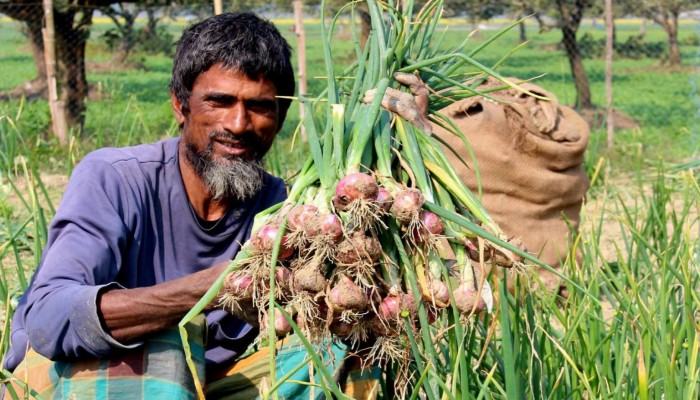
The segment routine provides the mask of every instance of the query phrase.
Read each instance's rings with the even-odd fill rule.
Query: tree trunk
[[[672,15],[670,21],[666,20],[664,25],[664,29],[667,35],[669,47],[669,64],[673,67],[677,67],[681,65],[681,56],[679,44],[678,39],[678,15]]]
[[[147,38],[150,39],[157,37],[157,25],[160,20],[156,16],[154,7],[149,7],[146,9],[147,17],[147,23],[144,29]]]
[[[667,36],[669,47],[669,56],[668,60],[671,67],[677,67],[681,65],[681,57],[678,39],[678,16],[680,12],[680,8],[674,8],[668,9],[662,5],[655,9],[647,10],[646,16],[655,22],[662,26]]]
[[[31,9],[27,7],[12,7],[12,4],[6,7],[0,6],[0,11],[11,18],[22,22],[26,25],[28,38],[36,71],[36,77],[29,81],[23,83],[11,90],[5,91],[0,95],[0,99],[6,100],[15,99],[24,96],[29,100],[39,98],[45,98],[47,91],[46,68],[42,33],[43,21],[43,13],[40,2],[35,7]]]
[[[60,99],[65,102],[67,110],[67,124],[72,127],[81,127],[84,122],[84,113],[86,109],[85,100],[88,95],[88,85],[85,68],[85,52],[90,26],[92,22],[92,8],[86,8],[81,10],[71,9],[64,12],[54,11],[55,26],[62,28],[56,31],[56,50],[58,61],[58,75],[60,95]]]
[[[139,10],[137,9],[135,13],[125,12],[122,16],[124,19],[124,23],[120,28],[122,37],[118,47],[118,50],[114,57],[115,60],[121,63],[124,63],[133,49],[136,43],[136,36],[134,30],[134,26],[136,18],[136,14]]]
[[[141,10],[138,8],[127,5],[123,5],[119,11],[113,9],[109,9],[104,13],[111,19],[119,33],[120,37],[116,47],[116,51],[112,55],[112,61],[119,63],[125,63],[129,55],[138,41],[134,28],[136,17]]]
[[[563,44],[568,57],[577,93],[575,108],[579,110],[593,108],[591,100],[590,86],[578,45],[576,35],[582,19],[585,3],[577,1],[571,4],[561,0],[556,1],[560,16],[560,25],[563,36]]]
[[[577,97],[575,107],[577,109],[593,108],[591,100],[591,95],[589,81],[587,75],[576,39],[576,31],[570,27],[562,27],[563,38],[563,42],[569,61],[577,93]]]
[[[28,32],[28,36],[35,66],[37,73],[37,80],[42,80],[45,85],[46,79],[46,65],[44,55],[44,50],[42,34],[42,19],[40,14],[37,18],[32,18],[26,21]]]
[[[524,19],[519,25],[519,37],[520,43],[525,43],[527,40],[527,33],[526,24],[525,26],[526,21]],[[520,14],[517,19],[521,19],[525,17],[525,15],[524,14]]]

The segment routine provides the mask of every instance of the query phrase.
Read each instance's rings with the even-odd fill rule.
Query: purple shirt
[[[125,349],[135,348],[142,343],[121,344],[104,331],[97,312],[96,299],[100,289],[121,287],[125,288],[146,287],[183,277],[233,258],[250,235],[254,216],[259,212],[285,199],[286,189],[282,180],[265,173],[265,186],[256,197],[244,203],[232,204],[219,224],[209,232],[201,228],[187,198],[178,163],[178,137],[151,144],[119,149],[101,149],[86,156],[74,170],[59,207],[49,229],[46,248],[29,287],[22,297],[13,318],[10,349],[5,362],[6,369],[12,370],[22,361],[28,344],[39,353],[53,360],[71,360],[96,357],[106,358]],[[209,335],[206,356],[208,369],[228,362],[246,349],[257,333],[255,329],[222,310],[208,312]]]

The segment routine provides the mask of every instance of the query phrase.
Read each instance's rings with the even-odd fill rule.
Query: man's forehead
[[[193,89],[197,89],[206,91],[210,90],[235,89],[240,89],[245,88],[249,90],[257,91],[268,94],[276,95],[276,86],[273,81],[260,74],[257,76],[253,77],[246,73],[235,67],[228,67],[220,63],[213,65],[208,69],[200,74],[194,82]]]

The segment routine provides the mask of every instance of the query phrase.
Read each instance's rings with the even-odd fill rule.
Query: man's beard
[[[211,141],[204,150],[197,150],[192,143],[186,143],[186,157],[193,167],[196,173],[204,183],[214,200],[232,200],[245,201],[255,196],[263,187],[264,173],[262,160],[256,155],[252,160],[247,160],[237,156],[227,156],[225,161],[215,161],[212,156],[213,150]],[[214,132],[210,136],[210,138],[223,134]]]

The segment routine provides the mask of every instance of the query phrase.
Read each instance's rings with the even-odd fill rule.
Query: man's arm
[[[200,299],[209,289],[225,268],[227,263],[223,263],[209,269],[178,279],[149,287],[128,289],[118,289],[105,291],[98,294],[97,301],[97,308],[106,331],[116,340],[122,343],[127,343],[138,340],[144,336],[175,325]],[[213,308],[215,301],[208,307]]]
[[[124,259],[129,256],[127,249],[137,245],[132,232],[134,203],[130,205],[128,183],[110,164],[93,157],[83,161],[76,168],[49,231],[49,238],[41,264],[36,272],[20,313],[24,315],[24,329],[17,337],[27,336],[32,349],[52,359],[77,359],[87,357],[106,357],[114,352],[136,347],[143,336],[174,324],[198,301],[223,270],[223,264],[168,283],[164,283],[141,289],[125,289],[117,282],[124,263],[136,261]],[[143,280],[149,281],[152,267],[138,267]]]

